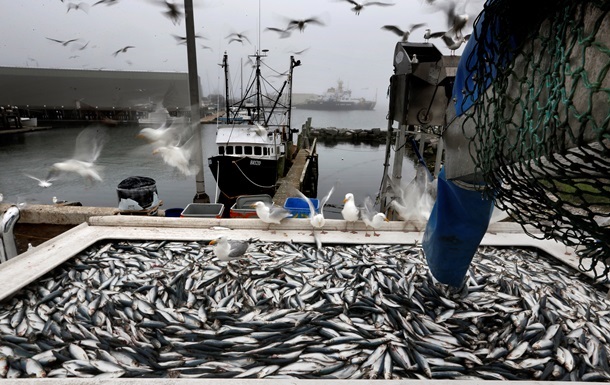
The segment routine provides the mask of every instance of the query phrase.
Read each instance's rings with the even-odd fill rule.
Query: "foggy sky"
[[[206,38],[197,40],[197,60],[203,95],[213,92],[223,93],[224,73],[219,65],[224,51],[228,53],[233,87],[239,86],[242,76],[246,82],[251,73],[245,61],[258,48],[270,50],[265,63],[280,72],[288,69],[290,51],[308,50],[297,57],[303,65],[295,69],[293,92],[301,93],[321,93],[341,79],[352,89],[354,96],[384,100],[392,71],[392,55],[399,37],[380,28],[387,23],[405,29],[413,23],[425,23],[433,32],[447,30],[445,14],[419,0],[394,0],[395,5],[387,7],[367,5],[358,16],[351,10],[352,6],[347,0],[260,0],[260,14],[258,0],[195,0],[195,33]],[[148,71],[187,71],[186,45],[179,45],[173,35],[186,36],[184,18],[177,26],[162,13],[167,9],[162,0],[119,0],[116,5],[91,5],[87,13],[79,9],[67,10],[69,0],[0,0],[2,11],[0,15],[0,66]],[[295,30],[289,38],[279,39],[276,33],[263,30],[267,27],[285,28],[288,19],[304,19],[318,17],[326,26],[310,25],[301,33]],[[246,34],[252,44],[228,43],[227,35],[235,32]],[[466,11],[476,17],[482,3],[471,0]],[[409,42],[423,42],[424,27],[412,33]],[[46,38],[64,41],[76,38],[80,40],[64,46]],[[444,54],[449,54],[441,40],[433,41]],[[128,45],[136,47],[113,56],[114,52]],[[93,4],[98,0],[89,0],[73,4]],[[202,49],[203,44],[213,49]]]

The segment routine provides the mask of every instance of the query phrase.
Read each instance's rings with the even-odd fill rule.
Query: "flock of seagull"
[[[391,205],[402,220],[419,222],[428,220],[434,204],[435,189],[434,184],[429,177],[429,171],[422,169],[426,166],[421,165],[412,181],[403,184],[393,183],[387,195],[392,196]],[[369,237],[368,228],[373,229],[373,236],[380,236],[376,232],[384,223],[389,221],[385,214],[375,209],[373,199],[369,196],[365,197],[362,205],[358,207],[353,193],[346,193],[344,199],[341,214],[345,224],[344,231],[348,231],[348,226],[353,226],[360,219],[365,225],[365,237]],[[315,232],[318,230],[323,234],[322,230],[326,222],[323,210],[338,184],[335,184],[319,202],[319,210],[316,210],[314,201],[296,189],[291,192],[306,202],[309,209],[309,221],[312,227],[312,234],[318,249],[322,248],[321,235]],[[221,236],[217,239],[211,241],[210,245],[216,245],[213,252],[219,260],[228,261],[237,261],[247,256],[248,246],[252,240],[232,240],[225,236]],[[280,225],[284,220],[293,216],[291,212],[285,208],[268,202],[258,201],[251,205],[255,210],[258,217],[262,222],[269,224],[268,230],[272,224]],[[352,233],[356,233],[352,227]]]
[[[154,146],[153,154],[159,154],[165,163],[187,176],[195,175],[200,169],[190,161],[193,150],[192,130],[185,129],[185,122],[176,121],[170,122],[166,110],[161,109],[156,112],[158,120],[162,122],[158,128],[143,128],[138,136],[145,139]],[[107,137],[104,126],[96,126],[84,130],[77,136],[74,156],[69,159],[53,164],[44,179],[29,174],[25,175],[37,181],[40,187],[47,188],[62,174],[77,174],[89,183],[101,182],[100,167],[96,163]],[[427,220],[433,204],[432,188],[428,177],[419,172],[417,177],[411,183],[404,185],[393,184],[391,188],[392,200],[390,205],[402,220]],[[427,4],[432,5],[446,14],[447,20],[447,31],[434,32],[427,28],[423,39],[441,38],[452,52],[459,48],[471,36],[463,32],[470,18],[468,14],[457,10],[463,10],[467,1],[453,0],[424,0]],[[346,193],[341,213],[347,225],[362,220],[366,226],[373,229],[373,234],[387,219],[384,213],[377,212],[370,196],[365,199],[361,207],[357,207],[353,193]],[[253,205],[259,218],[267,224],[278,224],[292,215],[286,209],[262,202],[257,202]],[[285,27],[267,27],[265,30],[278,33],[279,38],[288,38],[296,30],[303,32],[308,25],[324,26],[326,24],[316,17],[301,19],[288,19]],[[311,200],[296,189],[295,194],[307,202],[310,212],[309,219],[313,229],[314,237],[320,247],[320,242],[315,230],[323,228],[325,223],[323,209],[334,190],[335,185],[321,201],[318,213]],[[232,259],[244,255],[247,249],[247,241],[232,241],[222,237],[216,240],[216,255],[222,259]],[[162,14],[178,25],[185,14],[177,3],[165,0],[147,0],[164,7]],[[380,27],[398,36],[406,42],[414,31],[425,26],[424,22],[409,25],[406,29],[393,25],[385,25]],[[84,2],[77,3],[66,2],[67,12],[74,11],[88,12],[91,6],[104,5],[109,6],[116,5],[120,0],[100,0],[90,5]],[[366,8],[373,6],[386,7],[396,5],[393,3],[375,1],[357,2],[353,0],[335,0],[348,2],[354,7],[350,8],[357,16]],[[225,37],[228,43],[251,43],[245,32],[234,32]],[[80,39],[61,40],[48,37],[46,38],[65,47],[75,44],[80,44]],[[112,52],[115,57],[136,47],[132,45],[127,45]],[[174,35],[179,44],[184,44],[187,38]],[[83,51],[90,44],[88,42],[76,48]],[[197,38],[206,38],[196,34]]]
[[[427,43],[430,39],[440,38],[445,44],[452,54],[469,38],[471,34],[464,34],[464,30],[471,17],[464,9],[469,0],[422,0],[427,4],[431,6],[438,11],[445,13],[447,21],[447,31],[432,32],[430,28],[426,30],[423,36]],[[313,16],[308,18],[298,19],[285,18],[285,22],[283,27],[272,26],[265,28],[265,31],[276,32],[280,39],[289,38],[294,31],[304,32],[307,25],[325,26],[327,24],[318,17]],[[179,25],[184,16],[183,6],[176,2],[165,0],[146,0],[149,2],[162,7],[162,14],[172,21],[173,25]],[[394,25],[385,25],[380,28],[386,30],[400,37],[401,41],[406,42],[414,31],[425,26],[425,23],[416,23],[405,28]],[[119,0],[99,0],[91,5],[85,2],[73,3],[75,2],[66,2],[67,13],[73,10],[88,13],[90,8],[100,5],[112,6],[118,4]],[[394,7],[395,3],[376,1],[357,2],[353,0],[335,0],[335,2],[346,2],[353,6],[351,9],[357,16],[366,8],[373,6],[380,7]],[[64,47],[74,46],[79,50],[83,50],[88,46],[89,42],[83,45],[80,38],[64,40],[47,37],[48,40],[60,44]],[[225,37],[227,44],[235,43],[246,44],[251,44],[250,40],[245,33],[232,33]],[[116,57],[120,54],[126,54],[128,50],[137,48],[133,45],[126,45],[113,51],[112,55]],[[186,44],[186,37],[174,35],[178,44]],[[200,48],[212,50],[210,46],[201,43]],[[205,37],[197,34],[195,38],[208,39]],[[79,57],[73,54],[70,58]]]
[[[157,128],[148,127],[142,128],[137,136],[146,140],[154,149],[152,154],[160,154],[164,162],[186,176],[194,175],[199,169],[192,162],[192,154],[196,147],[193,143],[193,129],[182,119],[170,119],[167,110],[161,108],[151,114],[152,121],[159,124]],[[45,178],[25,174],[43,188],[48,188],[60,177],[69,174],[80,176],[89,184],[102,181],[101,168],[97,161],[108,138],[107,128],[98,124],[82,130],[77,137],[73,157],[54,163],[50,168]],[[412,181],[403,184],[393,183],[387,193],[392,199],[390,206],[394,209],[400,218],[406,221],[425,221],[429,217],[434,201],[434,189],[431,184],[428,171],[421,165]],[[373,229],[373,236],[379,236],[376,232],[388,219],[385,214],[375,210],[373,199],[368,195],[361,206],[357,206],[353,193],[347,193],[344,198],[341,214],[346,223],[345,232],[358,221],[362,220],[366,227],[365,237],[369,237],[368,228]],[[321,238],[319,232],[324,233],[323,229],[326,223],[324,208],[339,183],[335,183],[326,195],[319,200],[319,210],[311,199],[295,188],[291,191],[292,195],[299,197],[307,203],[309,210],[309,219],[316,244],[321,248]],[[261,221],[269,225],[268,230],[272,224],[279,225],[286,219],[292,217],[292,213],[285,208],[261,201],[251,204]],[[222,237],[213,241],[218,259],[229,260],[241,257],[246,253],[248,241],[232,241]]]
[[[361,219],[366,227],[365,237],[369,237],[368,228],[373,228],[373,236],[379,236],[375,230],[380,229],[384,222],[390,222],[384,213],[375,210],[373,199],[369,196],[365,197],[362,206],[357,206],[353,193],[346,193],[343,201],[344,205],[340,212],[346,224],[344,231],[348,231],[348,225],[352,225]],[[401,195],[391,202],[399,202],[403,205],[414,207],[409,209],[413,212],[417,211],[420,218],[414,215],[406,216],[399,215],[403,220],[418,219],[425,220],[429,217],[433,202],[430,189],[421,190],[421,186],[413,187],[420,182],[415,178],[408,186],[407,191],[394,191]],[[214,253],[219,260],[226,261],[238,261],[246,256],[251,240],[232,240],[224,235],[210,242],[214,246]],[[323,211],[324,206],[332,194],[336,186],[333,186],[325,197],[320,200],[319,212],[315,208],[312,199],[295,189],[294,193],[306,202],[309,208],[309,221],[312,227],[312,234],[318,249],[322,248],[321,236],[315,232],[323,228],[326,221]],[[264,223],[280,225],[283,220],[292,217],[292,213],[283,207],[267,202],[259,201],[252,204],[259,219]],[[416,194],[423,194],[419,196],[413,194],[414,189],[419,189]],[[407,203],[402,199],[408,199]]]

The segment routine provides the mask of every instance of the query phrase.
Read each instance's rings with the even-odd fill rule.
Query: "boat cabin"
[[[285,147],[281,140],[281,135],[268,132],[264,132],[257,126],[237,126],[233,127],[222,127],[218,129],[216,140],[218,155],[223,156],[245,157],[269,159],[275,159],[285,154]]]

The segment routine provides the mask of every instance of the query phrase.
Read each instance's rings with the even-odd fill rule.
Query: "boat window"
[[[240,155],[241,155],[243,151],[241,150],[243,150],[242,146],[235,146],[235,154]]]
[[[263,149],[263,155],[268,155],[268,149],[269,148],[265,147]]]
[[[274,153],[274,152],[273,148],[268,149],[270,150],[270,155],[273,155]]]
[[[224,146],[219,146],[218,149],[218,153],[219,155],[223,155],[224,153]]]
[[[261,155],[262,153],[262,148],[259,146],[255,146],[254,149],[254,155]]]
[[[227,146],[226,149],[226,154],[231,155],[233,154],[233,146]]]
[[[253,152],[252,147],[253,146],[244,146],[244,154],[247,155],[252,155]]]

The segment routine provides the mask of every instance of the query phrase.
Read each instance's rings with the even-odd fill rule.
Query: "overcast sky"
[[[350,9],[354,6],[345,0],[230,0],[195,0],[195,33],[205,38],[198,39],[197,60],[203,95],[223,89],[223,73],[218,65],[225,51],[229,54],[232,85],[240,82],[240,66],[256,48],[269,49],[267,63],[278,72],[288,69],[290,51],[308,50],[296,57],[302,61],[302,66],[295,69],[293,92],[306,93],[321,93],[341,79],[352,89],[354,96],[384,99],[392,70],[393,51],[400,37],[380,28],[387,23],[404,29],[415,23],[425,23],[433,31],[447,30],[446,15],[421,0],[393,0],[394,5],[385,7],[374,5],[366,6],[358,16]],[[163,13],[168,9],[163,0],[119,0],[113,5],[93,5],[97,0],[79,1],[57,0],[0,0],[2,7],[0,14],[0,66],[183,72],[187,71],[186,45],[178,45],[175,36],[186,36],[183,16],[177,25]],[[280,39],[276,32],[264,31],[266,27],[285,28],[289,19],[305,19],[313,17],[318,19],[326,25],[307,25],[303,33],[296,31],[288,38]],[[232,33],[244,33],[253,44],[230,42],[226,37]],[[467,11],[475,16],[482,7],[481,1],[469,0]],[[412,33],[409,41],[422,43],[425,26]],[[435,41],[442,53],[450,54],[441,41]],[[63,41],[79,39],[64,46],[47,38]],[[247,81],[251,69],[244,65],[243,76]],[[135,46],[114,56],[115,51],[127,46]]]

